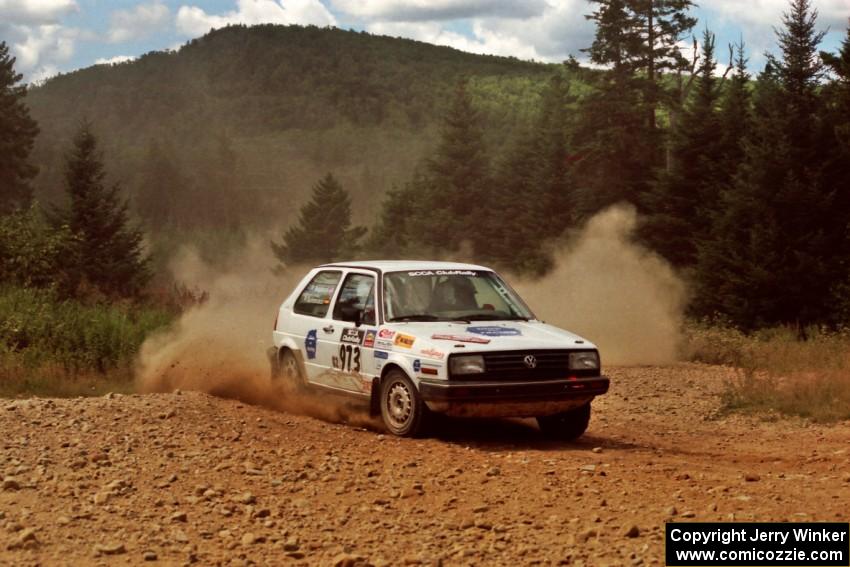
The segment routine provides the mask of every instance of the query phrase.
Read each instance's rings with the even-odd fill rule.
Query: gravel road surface
[[[720,393],[732,370],[684,363],[673,367],[610,368],[611,392],[596,401],[589,432],[575,444],[544,440],[531,421],[442,421],[431,439],[395,439],[360,418],[351,423],[333,423],[195,392],[58,400],[0,400],[0,565],[160,564],[239,565],[663,565],[663,530],[665,521],[848,521],[850,505],[850,423],[816,426],[801,420],[719,415]]]

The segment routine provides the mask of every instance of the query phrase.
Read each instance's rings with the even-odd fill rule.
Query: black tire
[[[398,369],[392,369],[383,379],[381,383],[379,402],[382,420],[388,431],[394,435],[402,437],[416,437],[424,433],[428,419],[428,409],[421,397],[417,388],[404,372]]]
[[[291,350],[285,349],[279,354],[279,361],[272,371],[272,382],[297,391],[305,391],[305,382],[297,359]]]
[[[538,426],[543,433],[549,437],[564,440],[575,440],[582,436],[587,429],[590,420],[591,412],[591,403],[589,402],[581,406],[561,413],[548,416],[537,417]]]

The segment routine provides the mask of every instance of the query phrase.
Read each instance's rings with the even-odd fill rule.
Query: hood
[[[562,349],[571,348],[579,349],[596,348],[594,344],[568,331],[537,321],[509,321],[505,322],[483,321],[474,321],[469,324],[452,322],[425,322],[393,323],[385,324],[382,328],[415,337],[417,350],[425,346],[430,346],[446,352],[473,352],[511,350]]]

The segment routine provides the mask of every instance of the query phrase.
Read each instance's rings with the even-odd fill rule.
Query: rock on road
[[[80,399],[0,401],[0,565],[161,564],[241,565],[246,564],[336,565],[661,565],[664,521],[846,521],[850,491],[850,424],[814,425],[795,419],[774,420],[718,415],[719,395],[731,369],[684,364],[671,367],[611,368],[612,392],[596,401],[589,432],[576,444],[543,440],[530,421],[444,421],[431,439],[398,439],[359,426],[326,422],[193,392]]]

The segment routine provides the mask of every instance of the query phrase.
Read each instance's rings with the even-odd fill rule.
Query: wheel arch
[[[299,368],[302,378],[307,381],[306,365],[302,351],[292,339],[288,337],[282,341],[280,345],[271,348],[269,357],[272,365],[272,369],[273,373],[279,371],[283,357],[287,352],[293,355]]]
[[[372,416],[380,415],[380,400],[381,384],[388,373],[396,369],[402,372],[410,378],[409,373],[401,365],[396,362],[389,362],[383,367],[379,376],[375,377],[372,381],[369,409],[371,417]]]

